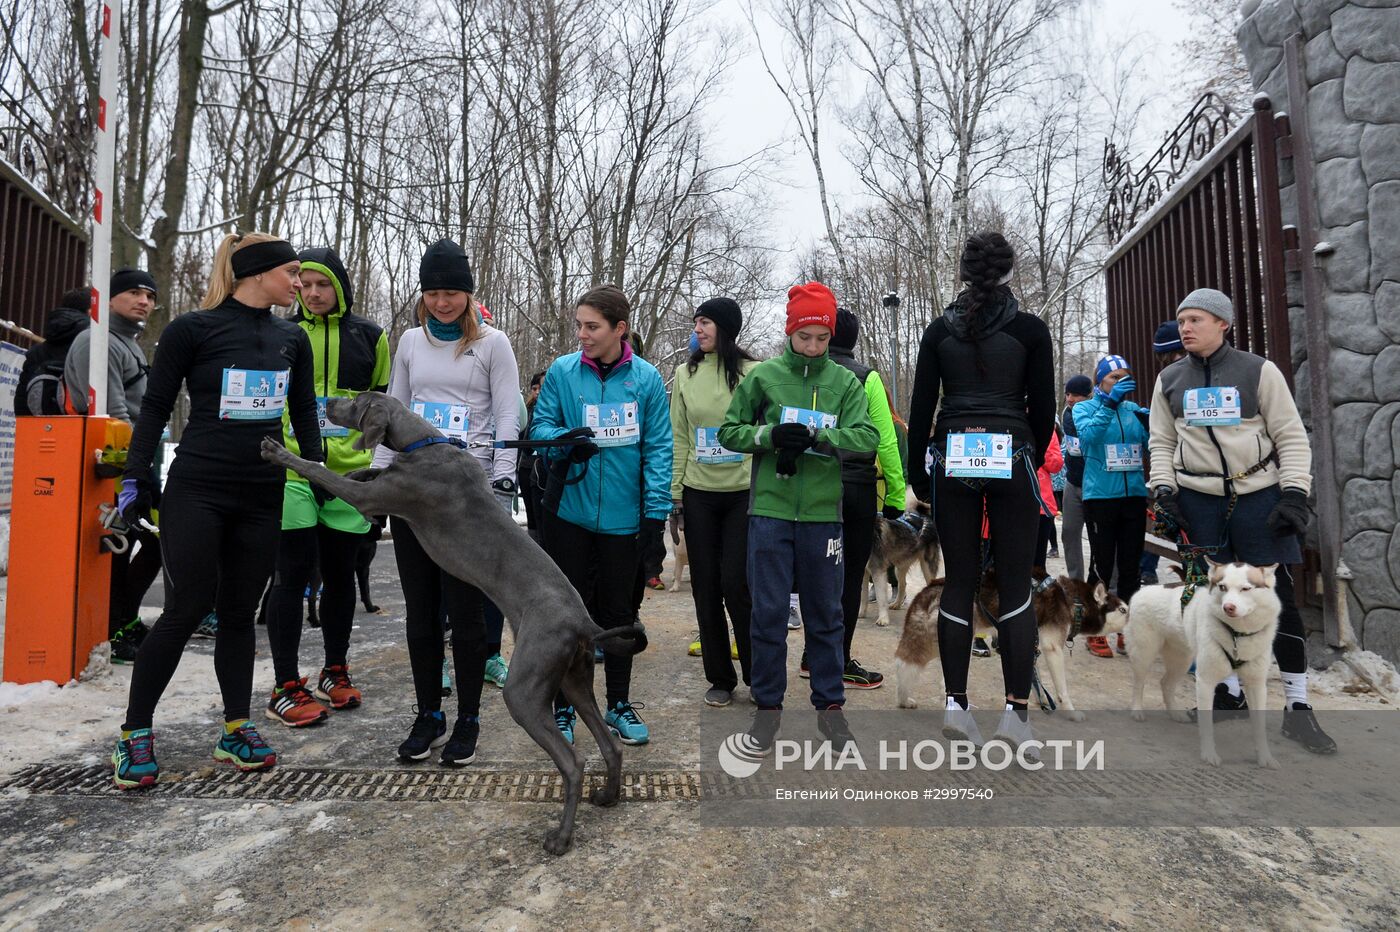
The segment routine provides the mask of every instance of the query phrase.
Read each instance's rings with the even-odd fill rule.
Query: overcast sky
[[[743,55],[729,75],[729,87],[718,129],[721,139],[714,151],[728,157],[758,150],[769,144],[780,144],[785,155],[783,176],[787,183],[771,190],[776,202],[772,227],[775,245],[796,251],[820,237],[822,219],[810,162],[795,134],[795,126],[785,102],[764,70],[743,12],[748,0],[721,0],[712,13],[744,31]],[[1086,0],[1092,6],[1095,26],[1108,48],[1129,40],[1145,55],[1143,79],[1149,86],[1160,87],[1166,100],[1155,109],[1144,127],[1143,137],[1152,139],[1151,151],[1166,130],[1180,117],[1176,90],[1184,79],[1175,47],[1186,35],[1188,20],[1169,0]],[[834,134],[823,147],[829,187],[837,207],[854,202],[859,183],[840,153],[839,122],[829,114],[823,130]],[[780,36],[774,31],[763,38],[771,60],[779,47]]]

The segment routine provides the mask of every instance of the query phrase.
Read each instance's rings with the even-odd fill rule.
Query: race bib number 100
[[[1123,472],[1141,470],[1143,466],[1142,444],[1135,443],[1130,444],[1105,444],[1105,469],[1110,472]]]
[[[1239,393],[1237,388],[1225,386],[1192,389],[1185,392],[1183,396],[1184,418],[1188,426],[1226,426],[1239,425],[1242,419]]]
[[[640,428],[637,402],[629,401],[584,405],[584,425],[594,430],[593,442],[600,447],[634,445],[640,442]]]
[[[222,373],[219,418],[231,420],[257,420],[280,419],[285,408],[289,379],[289,370],[252,370],[225,368]]]
[[[945,474],[950,477],[973,478],[1010,478],[1012,474],[1012,436],[1007,434],[967,433],[958,434],[954,433],[947,436]]]

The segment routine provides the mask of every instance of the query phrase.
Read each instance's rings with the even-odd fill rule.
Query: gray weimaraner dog
[[[499,505],[476,458],[446,440],[427,421],[390,396],[368,391],[352,399],[330,399],[326,415],[333,423],[362,432],[355,446],[368,450],[381,443],[398,452],[427,438],[440,438],[398,456],[389,468],[359,470],[344,477],[294,455],[270,437],[263,442],[262,458],[294,471],[367,515],[390,515],[407,520],[427,553],[445,571],[479,588],[501,609],[511,625],[516,642],[503,698],[514,720],[551,756],[565,783],[565,807],[559,827],[546,834],[544,847],[554,855],[565,853],[571,843],[584,769],[584,755],[564,738],[555,723],[552,701],[560,689],[596,739],[607,768],[606,786],[590,795],[593,803],[610,807],[620,799],[621,747],[604,722],[593,692],[594,647],[631,654],[645,638],[637,624],[604,631],[591,619],[581,599],[562,572]]]

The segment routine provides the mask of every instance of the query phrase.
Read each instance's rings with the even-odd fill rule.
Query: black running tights
[[[876,487],[873,483],[843,483],[843,498],[842,513],[844,578],[842,596],[842,608],[844,624],[844,659],[848,664],[851,659],[854,635],[865,595],[865,575],[873,544],[878,504]]]
[[[450,622],[459,716],[479,714],[486,658],[482,592],[476,588],[442,570],[426,553],[407,522],[395,516],[393,520],[393,540],[396,561],[405,598],[407,642],[417,704],[419,713],[441,710],[441,682],[444,636],[442,617],[445,611]]]
[[[204,482],[175,474],[169,478],[161,505],[160,536],[165,575],[165,609],[140,646],[134,666],[124,729],[150,728],[156,705],[175,672],[187,642],[202,619],[213,609],[219,620],[214,656],[215,673],[223,699],[225,721],[238,721],[250,715],[255,640],[254,619],[259,600],[274,567],[282,511],[283,483],[252,483]]]
[[[1031,600],[1031,566],[1037,538],[1040,505],[1037,479],[1028,455],[1014,461],[1012,478],[981,480],[981,488],[972,488],[958,479],[945,477],[941,465],[934,468],[934,513],[944,559],[946,582],[940,603],[938,635],[946,693],[965,698],[973,635],[973,605],[981,572],[981,533],[984,507],[988,519],[1001,616],[998,635],[1007,698],[1025,702],[1031,688],[1037,637],[1035,616]]]
[[[314,527],[283,531],[279,540],[277,563],[268,603],[267,626],[276,683],[280,685],[300,679],[298,656],[302,630],[302,602],[307,585],[311,582],[319,564],[322,587],[318,608],[323,638],[326,667],[346,664],[356,602],[355,565],[363,534],[352,534],[320,525]]]

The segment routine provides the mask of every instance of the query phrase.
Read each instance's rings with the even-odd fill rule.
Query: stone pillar
[[[1315,417],[1331,417],[1342,515],[1343,558],[1355,576],[1348,610],[1361,647],[1400,661],[1400,447],[1400,0],[1245,0],[1237,36],[1257,89],[1270,97],[1276,110],[1290,110],[1284,59],[1285,40],[1301,33],[1312,153],[1295,151],[1295,158],[1313,158],[1319,241],[1329,242],[1336,250],[1323,264],[1324,304],[1330,350],[1331,399],[1308,398],[1301,287],[1296,273],[1289,277],[1290,321],[1299,404],[1309,425]],[[1297,192],[1288,162],[1284,162],[1281,194],[1285,224],[1297,224]]]

